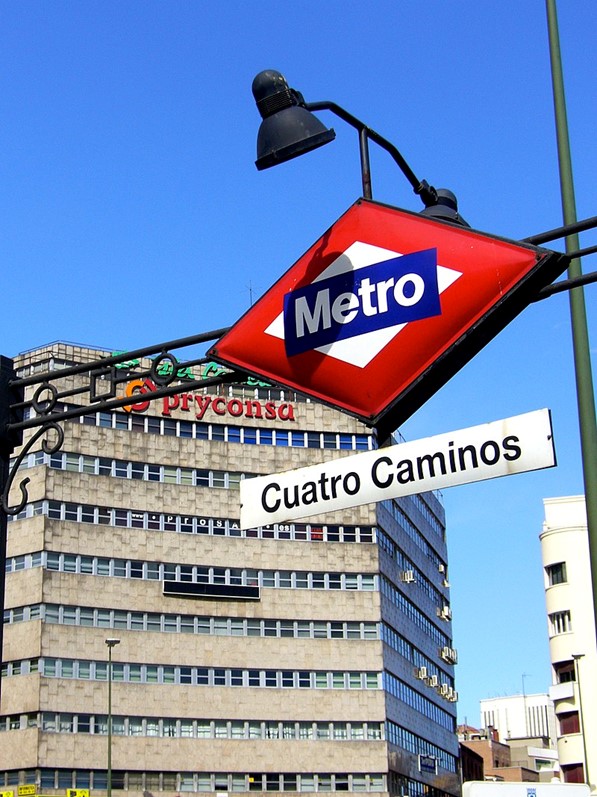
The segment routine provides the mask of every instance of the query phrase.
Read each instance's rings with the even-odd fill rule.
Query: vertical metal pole
[[[16,445],[20,444],[22,440],[22,434],[9,433],[8,426],[11,421],[16,419],[17,414],[11,408],[11,403],[23,397],[11,389],[10,381],[15,378],[14,364],[12,360],[4,356],[0,356],[0,698],[1,696],[1,671],[4,660],[3,653],[3,641],[5,594],[5,566],[7,550],[8,502],[8,497],[5,493],[8,483],[10,458]]]
[[[112,793],[112,645],[107,642],[109,659],[108,664],[108,719],[107,736],[108,740],[107,761],[107,797],[111,797]]]
[[[372,191],[371,174],[367,131],[363,126],[359,130],[359,143],[361,170],[363,197],[366,199],[372,199]]]
[[[107,797],[111,797],[112,791],[112,679],[112,673],[113,669],[112,658],[112,649],[120,643],[120,639],[114,638],[106,638],[105,643],[108,647],[108,701],[107,734],[108,741],[107,770]]]
[[[576,692],[578,696],[579,722],[583,741],[583,745],[584,765],[583,769],[586,782],[590,783],[589,779],[588,766],[587,746],[586,741],[584,721],[584,714],[582,700],[580,670],[580,661],[584,656],[586,654],[572,654],[574,664],[576,683]]]
[[[3,648],[4,611],[5,599],[5,583],[6,579],[5,570],[5,566],[7,550],[7,526],[8,516],[0,500],[0,701],[1,703],[2,670],[4,659]],[[0,443],[0,496],[3,496],[5,488],[8,482],[9,464],[10,453]]]
[[[581,286],[569,291],[580,433],[585,493],[595,626],[597,633],[597,426],[584,291]],[[550,53],[562,203],[564,224],[576,223],[576,211],[560,48],[555,0],[546,0]],[[580,259],[571,260],[568,272],[569,279],[579,277],[582,273]],[[566,237],[566,250],[570,252],[580,249],[578,234]],[[591,642],[597,644],[595,638]]]

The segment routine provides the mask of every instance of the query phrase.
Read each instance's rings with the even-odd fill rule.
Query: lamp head
[[[116,638],[105,638],[105,643],[110,649],[114,647],[119,644],[120,644],[120,639]]]
[[[435,192],[436,196],[435,201],[427,205],[424,210],[420,211],[420,214],[432,218],[448,221],[465,226],[470,226],[458,212],[458,206],[456,197],[454,193],[447,189],[437,189]]]
[[[263,170],[301,155],[332,141],[335,137],[334,129],[327,129],[305,106],[304,99],[300,93],[290,88],[280,72],[273,70],[265,70],[257,75],[253,81],[252,90],[258,109],[263,119],[258,132],[256,165],[258,170]]]

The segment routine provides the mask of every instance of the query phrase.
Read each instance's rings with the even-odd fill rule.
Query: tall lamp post
[[[114,647],[120,643],[120,639],[114,638],[108,638],[104,640],[108,648],[108,704],[107,727],[107,736],[108,740],[107,753],[107,797],[111,797],[112,791],[112,651]]]
[[[594,615],[597,628],[597,427],[590,351],[584,292],[581,286],[570,291],[570,308],[581,446],[593,596]],[[576,209],[560,48],[557,15],[555,0],[546,0],[546,4],[555,118],[563,216],[566,225],[576,222]],[[582,278],[580,258],[573,258],[567,271],[570,279]],[[578,251],[578,235],[574,233],[566,237],[566,252]]]
[[[582,735],[583,742],[584,774],[586,783],[590,783],[588,769],[587,745],[584,726],[584,715],[582,701],[580,669],[580,661],[584,656],[586,654],[571,654],[574,661],[575,678],[577,687],[578,700],[579,718],[580,731]]]

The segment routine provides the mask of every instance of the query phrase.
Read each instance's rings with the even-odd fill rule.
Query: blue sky
[[[251,94],[252,77],[265,68],[279,69],[308,100],[334,100],[397,145],[418,176],[457,193],[462,213],[475,228],[516,239],[560,225],[561,214],[544,3],[538,0],[499,3],[378,0],[368,3],[304,0],[292,3],[171,1],[7,2],[2,7],[0,164],[3,278],[0,353],[10,355],[58,339],[124,350],[225,326],[234,322],[361,194],[355,131],[327,113],[320,117],[338,133],[334,144],[261,174],[254,167],[258,115]],[[459,719],[479,722],[478,699],[521,692],[541,692],[550,682],[539,540],[544,497],[582,493],[568,301],[565,293],[531,306],[401,428],[410,440],[546,407],[552,410],[559,465],[556,469],[446,490],[455,644],[458,650]],[[578,217],[595,216],[597,6],[580,0],[560,2],[559,14]],[[421,204],[388,155],[372,147],[373,198],[416,211]],[[586,290],[593,353],[597,316],[594,285]],[[597,232],[583,233],[581,245],[594,245]],[[596,260],[586,259],[585,271],[597,269]]]

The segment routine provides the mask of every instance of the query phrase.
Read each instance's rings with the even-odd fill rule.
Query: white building
[[[545,516],[544,527],[540,536],[544,569],[546,604],[553,685],[549,692],[555,706],[558,750],[563,779],[567,782],[589,782],[594,792],[597,778],[597,681],[595,674],[597,667],[596,633],[593,606],[585,501],[583,496],[544,499]]]
[[[483,728],[492,727],[498,731],[500,741],[508,744],[511,750],[512,765],[526,766],[546,775],[547,779],[559,772],[557,745],[556,720],[553,702],[547,693],[524,694],[484,699],[480,701],[481,724]]]
[[[517,695],[484,699],[480,701],[481,721],[483,727],[492,727],[498,730],[501,742],[517,738],[542,737],[547,738],[555,747],[556,739],[556,725],[553,704],[548,695],[544,694]]]

